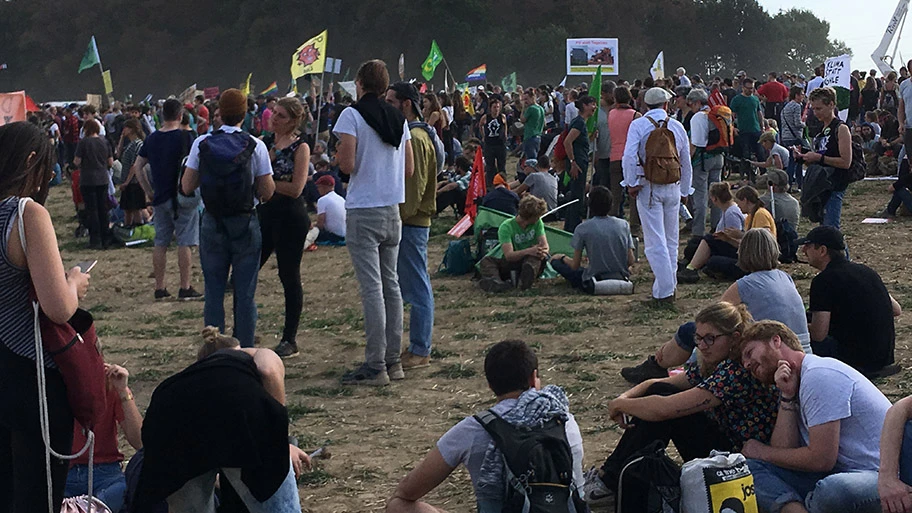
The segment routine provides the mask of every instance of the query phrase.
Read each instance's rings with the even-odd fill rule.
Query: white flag
[[[567,77],[565,74],[565,76],[561,82],[560,82],[559,86],[566,86]]]
[[[651,75],[654,80],[661,79],[665,77],[664,68],[664,51],[660,51],[651,67],[650,72]]]

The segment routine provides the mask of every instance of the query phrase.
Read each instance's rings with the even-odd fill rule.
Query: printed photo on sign
[[[577,38],[575,39],[566,39],[567,75],[593,75],[601,64],[603,75],[618,75],[618,38]]]

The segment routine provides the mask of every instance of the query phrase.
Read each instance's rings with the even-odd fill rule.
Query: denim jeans
[[[827,226],[832,226],[839,230],[840,226],[841,214],[845,192],[846,191],[832,191],[829,198],[824,207],[824,217],[822,225]]]
[[[255,299],[262,244],[262,236],[257,215],[242,215],[218,219],[204,212],[200,236],[200,258],[205,286],[204,323],[225,332],[225,319],[224,298],[230,270],[234,289],[233,300],[234,337],[238,339],[242,347],[253,347],[257,318],[257,309]]]
[[[94,465],[93,476],[93,495],[102,501],[111,509],[112,513],[118,513],[124,504],[124,497],[126,490],[126,481],[119,462],[99,464]],[[75,497],[88,494],[88,465],[77,465],[69,469],[66,482],[65,497]]]
[[[562,259],[555,259],[550,262],[553,269],[568,281],[573,288],[578,289],[582,289],[583,279],[585,268],[581,267],[574,271],[568,264],[564,263]]]
[[[402,229],[398,205],[384,207],[348,209],[346,220],[346,242],[359,286],[363,310],[366,340],[365,361],[373,370],[385,370],[387,365],[398,363],[400,359],[402,333],[403,303],[398,280],[397,265]]]
[[[834,473],[792,471],[760,460],[748,459],[749,467],[753,475],[757,501],[761,510],[770,513],[778,513],[784,505],[790,502],[801,502],[810,513],[828,513],[837,511],[848,513],[881,513],[881,505],[877,488],[878,472],[872,471],[838,472]]]
[[[532,159],[537,159],[540,150],[541,136],[536,136],[525,140],[522,144],[523,155],[525,160]]]
[[[789,150],[789,162],[784,163],[789,180],[789,184],[796,184],[799,188],[803,185],[802,166],[799,162],[797,162],[791,150],[792,146],[801,146],[803,141],[793,140],[783,140],[779,143],[784,147]]]
[[[898,208],[901,204],[905,205],[908,211],[912,212],[912,193],[906,187],[901,187],[893,191],[893,195],[887,207],[887,212],[891,214],[895,215]]]
[[[403,301],[411,305],[409,324],[409,352],[419,356],[430,356],[434,318],[434,297],[427,269],[427,251],[429,228],[403,225],[398,257],[398,279]]]
[[[250,513],[301,513],[301,506],[294,472],[289,461],[289,472],[277,491],[270,498],[263,502],[258,501],[244,484],[241,478],[241,468],[221,468],[221,476],[229,481]],[[185,513],[216,513],[214,491],[216,475],[219,470],[215,469],[189,481],[179,490],[167,498],[170,511]]]
[[[902,446],[899,463],[900,463],[900,479],[907,484],[912,485],[912,421],[907,421],[905,427]]]
[[[691,233],[695,236],[703,236],[706,232],[706,212],[709,204],[708,189],[710,185],[721,181],[721,174],[724,161],[722,155],[707,155],[702,158],[701,163],[693,167],[693,185],[694,191],[692,196],[693,202],[693,220]],[[721,218],[722,213],[720,209],[713,205],[710,210],[710,226],[714,229]]]

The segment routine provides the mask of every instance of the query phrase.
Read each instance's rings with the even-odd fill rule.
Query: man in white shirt
[[[684,67],[680,67],[676,69],[676,74],[679,79],[681,86],[692,87],[692,83],[690,79],[686,75],[686,71]]]
[[[216,133],[200,136],[192,143],[178,197],[178,203],[189,197],[191,201],[197,201],[194,191],[199,187],[205,207],[200,230],[200,258],[205,287],[204,321],[207,326],[216,326],[223,332],[225,328],[224,298],[230,270],[234,289],[234,335],[243,347],[253,347],[257,318],[255,297],[262,245],[262,236],[255,208],[257,200],[266,201],[273,196],[275,189],[268,150],[262,141],[240,131],[240,127],[246,113],[246,96],[237,89],[229,89],[221,94],[219,106],[224,123]]]
[[[646,256],[655,276],[652,292],[653,300],[673,302],[677,282],[676,275],[678,252],[678,219],[681,200],[689,195],[693,172],[690,157],[690,143],[682,123],[668,117],[667,106],[672,94],[661,88],[651,88],[644,94],[644,101],[649,110],[644,117],[635,119],[630,125],[622,162],[625,185],[630,196],[636,200],[644,236]],[[642,162],[646,161],[645,147],[648,137],[657,128],[655,124],[667,119],[667,127],[674,135],[681,170],[679,182],[668,184],[654,184],[646,180]]]
[[[339,139],[336,158],[341,172],[351,176],[346,197],[346,241],[361,294],[366,336],[365,363],[342,377],[342,384],[379,386],[389,384],[390,379],[404,379],[400,355],[402,334],[403,302],[398,282],[397,266],[402,227],[398,204],[405,202],[405,178],[412,175],[414,168],[410,134],[405,117],[383,99],[389,86],[389,73],[383,60],[370,60],[361,65],[356,76],[357,102],[341,112],[332,129]]]
[[[316,224],[308,233],[305,246],[309,251],[316,248],[311,246],[316,242],[324,242],[336,244],[345,244],[346,220],[345,199],[335,193],[335,178],[330,175],[325,175],[318,178],[315,184],[320,195],[317,204],[317,219]]]
[[[710,145],[710,132],[716,130],[714,136],[717,142],[720,134],[708,116],[710,108],[708,95],[705,89],[695,88],[688,93],[686,100],[696,112],[691,120],[691,143],[690,150],[693,169],[693,218],[691,234],[695,237],[702,237],[706,231],[706,215],[708,200],[708,188],[710,184],[720,182],[723,163],[722,148],[707,151],[706,147]],[[721,218],[722,210],[713,205],[710,211],[710,226],[715,227]]]

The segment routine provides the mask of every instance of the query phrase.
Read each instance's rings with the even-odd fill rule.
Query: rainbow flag
[[[469,71],[466,76],[466,81],[484,81],[486,78],[486,64],[482,64],[482,65]]]
[[[276,94],[278,93],[278,89],[277,84],[274,80],[271,84],[267,89],[263,90],[260,94],[266,96],[264,95]]]

